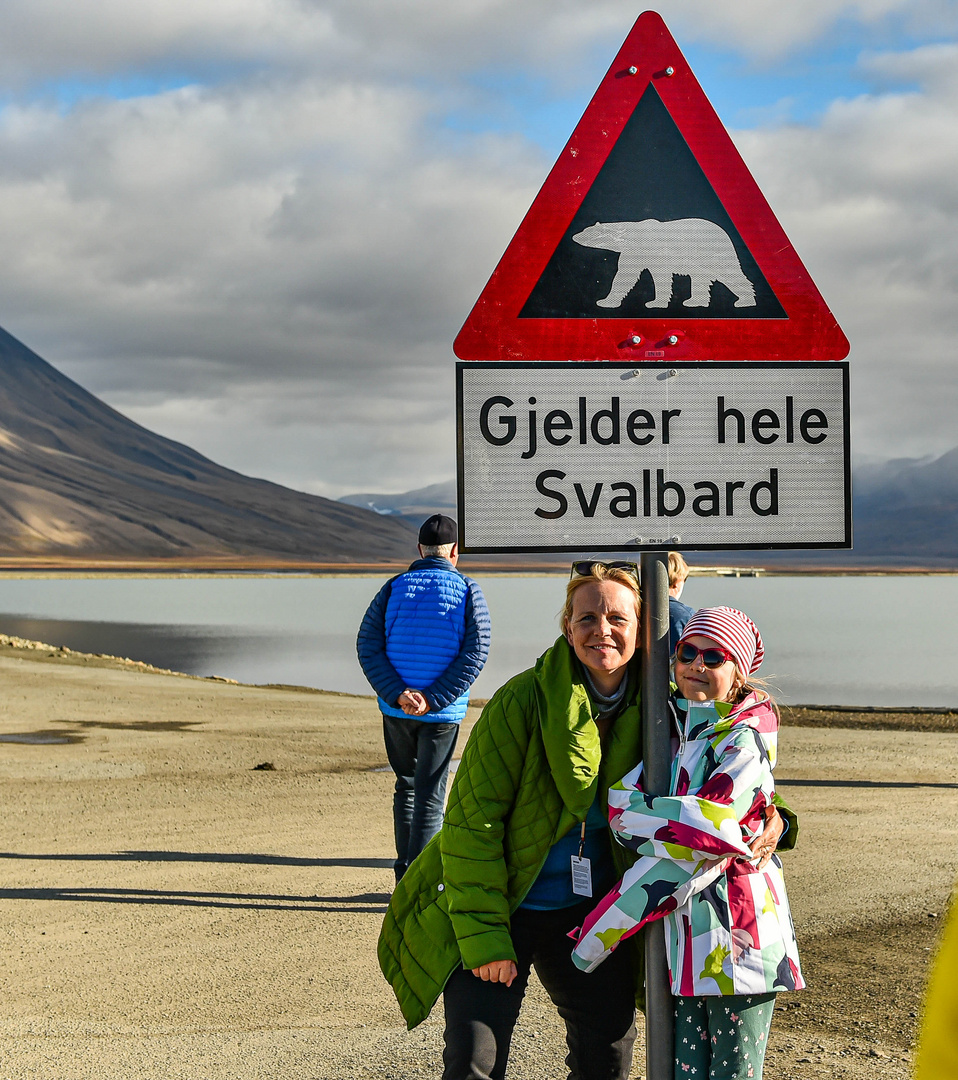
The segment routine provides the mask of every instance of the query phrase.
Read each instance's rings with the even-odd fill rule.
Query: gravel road
[[[409,1034],[375,963],[375,942],[391,884],[390,774],[386,770],[374,699],[250,687],[150,672],[136,665],[39,650],[1,649],[0,769],[6,801],[0,917],[0,994],[0,1080],[341,1080],[363,1077],[437,1078],[441,1029],[435,1017]],[[809,990],[779,1000],[766,1070],[768,1080],[907,1078],[924,980],[958,864],[958,733],[943,722],[939,731],[834,727],[838,715],[816,727],[786,726],[781,739],[779,786],[803,822],[799,849],[786,857],[787,878]],[[511,1075],[519,1080],[560,1080],[564,1076],[561,1026],[539,987],[533,985],[517,1032]],[[641,1048],[633,1076],[645,1073]]]

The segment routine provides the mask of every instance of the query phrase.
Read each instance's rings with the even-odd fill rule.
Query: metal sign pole
[[[670,786],[671,760],[668,715],[669,671],[668,552],[654,551],[641,554],[641,584],[642,598],[641,621],[641,709],[643,732],[644,785],[647,792],[653,795],[667,794]],[[646,928],[645,949],[646,971],[646,1080],[672,1080],[674,1071],[673,1028],[673,1005],[665,951],[665,923],[660,919]]]

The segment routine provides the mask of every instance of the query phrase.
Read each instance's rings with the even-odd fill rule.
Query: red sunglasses
[[[735,657],[727,650],[719,646],[713,646],[700,649],[687,641],[678,643],[675,655],[676,660],[685,665],[689,665],[695,662],[700,654],[705,668],[714,669],[720,667],[727,661],[735,662]]]

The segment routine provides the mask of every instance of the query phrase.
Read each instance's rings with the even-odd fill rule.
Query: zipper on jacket
[[[676,791],[679,764],[682,758],[688,739],[689,710],[686,711],[684,721],[680,723],[678,717],[679,711],[671,700],[668,705],[679,736],[679,748],[671,763],[669,795],[674,795]]]

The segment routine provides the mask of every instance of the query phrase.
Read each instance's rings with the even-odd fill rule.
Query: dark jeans
[[[569,1080],[628,1080],[635,1037],[635,984],[630,948],[621,947],[593,972],[586,975],[571,962],[572,940],[565,935],[582,921],[596,903],[592,899],[574,907],[551,912],[518,910],[511,919],[511,934],[518,958],[518,976],[511,985],[484,982],[463,968],[455,972],[444,989],[445,1040],[443,1080],[502,1080],[505,1074],[511,1039],[532,966],[566,1024]]]
[[[412,717],[397,718],[383,714],[384,740],[388,761],[396,775],[394,802],[394,827],[397,856],[394,866],[397,881],[402,877],[408,866],[440,828],[450,762],[457,742],[459,725],[455,723],[428,722]]]

